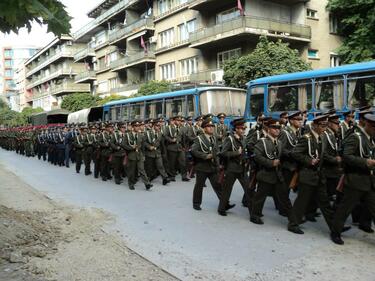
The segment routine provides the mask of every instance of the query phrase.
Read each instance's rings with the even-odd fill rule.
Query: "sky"
[[[38,23],[33,24],[31,32],[29,34],[26,28],[20,29],[18,36],[16,33],[6,34],[0,32],[0,48],[3,46],[18,46],[25,45],[29,46],[42,47],[52,41],[55,36],[51,33],[47,33],[47,26],[40,26]],[[71,21],[72,28],[71,33],[74,33],[78,29],[83,26],[92,20],[86,16],[88,11],[104,0],[59,0],[66,6],[66,10],[73,19]]]

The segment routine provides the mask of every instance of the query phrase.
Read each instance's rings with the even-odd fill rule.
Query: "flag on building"
[[[147,53],[147,49],[143,36],[141,36],[141,46],[144,50],[145,53]]]
[[[237,7],[240,12],[240,15],[243,16],[244,16],[244,10],[242,5],[241,0],[237,0]]]

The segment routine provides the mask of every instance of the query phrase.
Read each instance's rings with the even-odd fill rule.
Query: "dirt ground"
[[[103,228],[114,220],[109,215],[100,210],[94,209],[76,209],[56,203],[39,193],[23,182],[15,175],[0,168],[0,281],[14,281],[25,280],[29,281],[60,280],[94,281],[101,280],[174,280],[177,279],[127,248],[119,235],[106,233]]]

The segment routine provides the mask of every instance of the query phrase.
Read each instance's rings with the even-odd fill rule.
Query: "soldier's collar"
[[[365,131],[364,127],[362,127],[362,126],[358,124],[358,127],[361,131],[367,138],[369,140],[371,140],[371,138],[369,134]]]
[[[313,136],[314,136],[317,141],[318,141],[319,137],[319,134],[316,133],[314,129],[311,129],[311,132]]]

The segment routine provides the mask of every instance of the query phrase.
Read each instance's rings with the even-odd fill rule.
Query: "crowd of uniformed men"
[[[259,114],[256,125],[247,132],[245,120],[241,118],[233,120],[229,129],[224,123],[226,116],[223,112],[215,116],[211,115],[183,118],[180,114],[167,121],[162,118],[124,122],[98,122],[86,124],[69,124],[62,126],[3,128],[0,132],[0,146],[28,157],[37,157],[54,165],[69,167],[70,162],[75,163],[76,172],[80,173],[83,163],[85,175],[93,174],[105,181],[112,179],[119,185],[126,177],[129,189],[134,190],[138,179],[142,180],[147,190],[153,187],[152,181],[160,175],[163,185],[176,181],[178,172],[184,182],[195,178],[192,203],[195,210],[201,210],[203,189],[208,179],[218,198],[218,213],[223,216],[236,204],[230,204],[230,195],[237,179],[245,192],[241,203],[249,210],[250,222],[263,225],[262,212],[266,197],[271,196],[280,215],[288,218],[288,230],[297,234],[303,234],[300,225],[306,221],[316,221],[320,210],[330,230],[332,242],[343,244],[341,233],[349,229],[344,224],[349,214],[362,231],[373,233],[371,225],[375,215],[375,145],[375,116],[370,107],[358,110],[359,122],[355,122],[353,111],[342,112],[343,122],[335,111],[316,114],[311,123],[306,122],[307,112],[281,113],[278,120]],[[290,190],[297,192],[293,204],[290,199]]]

